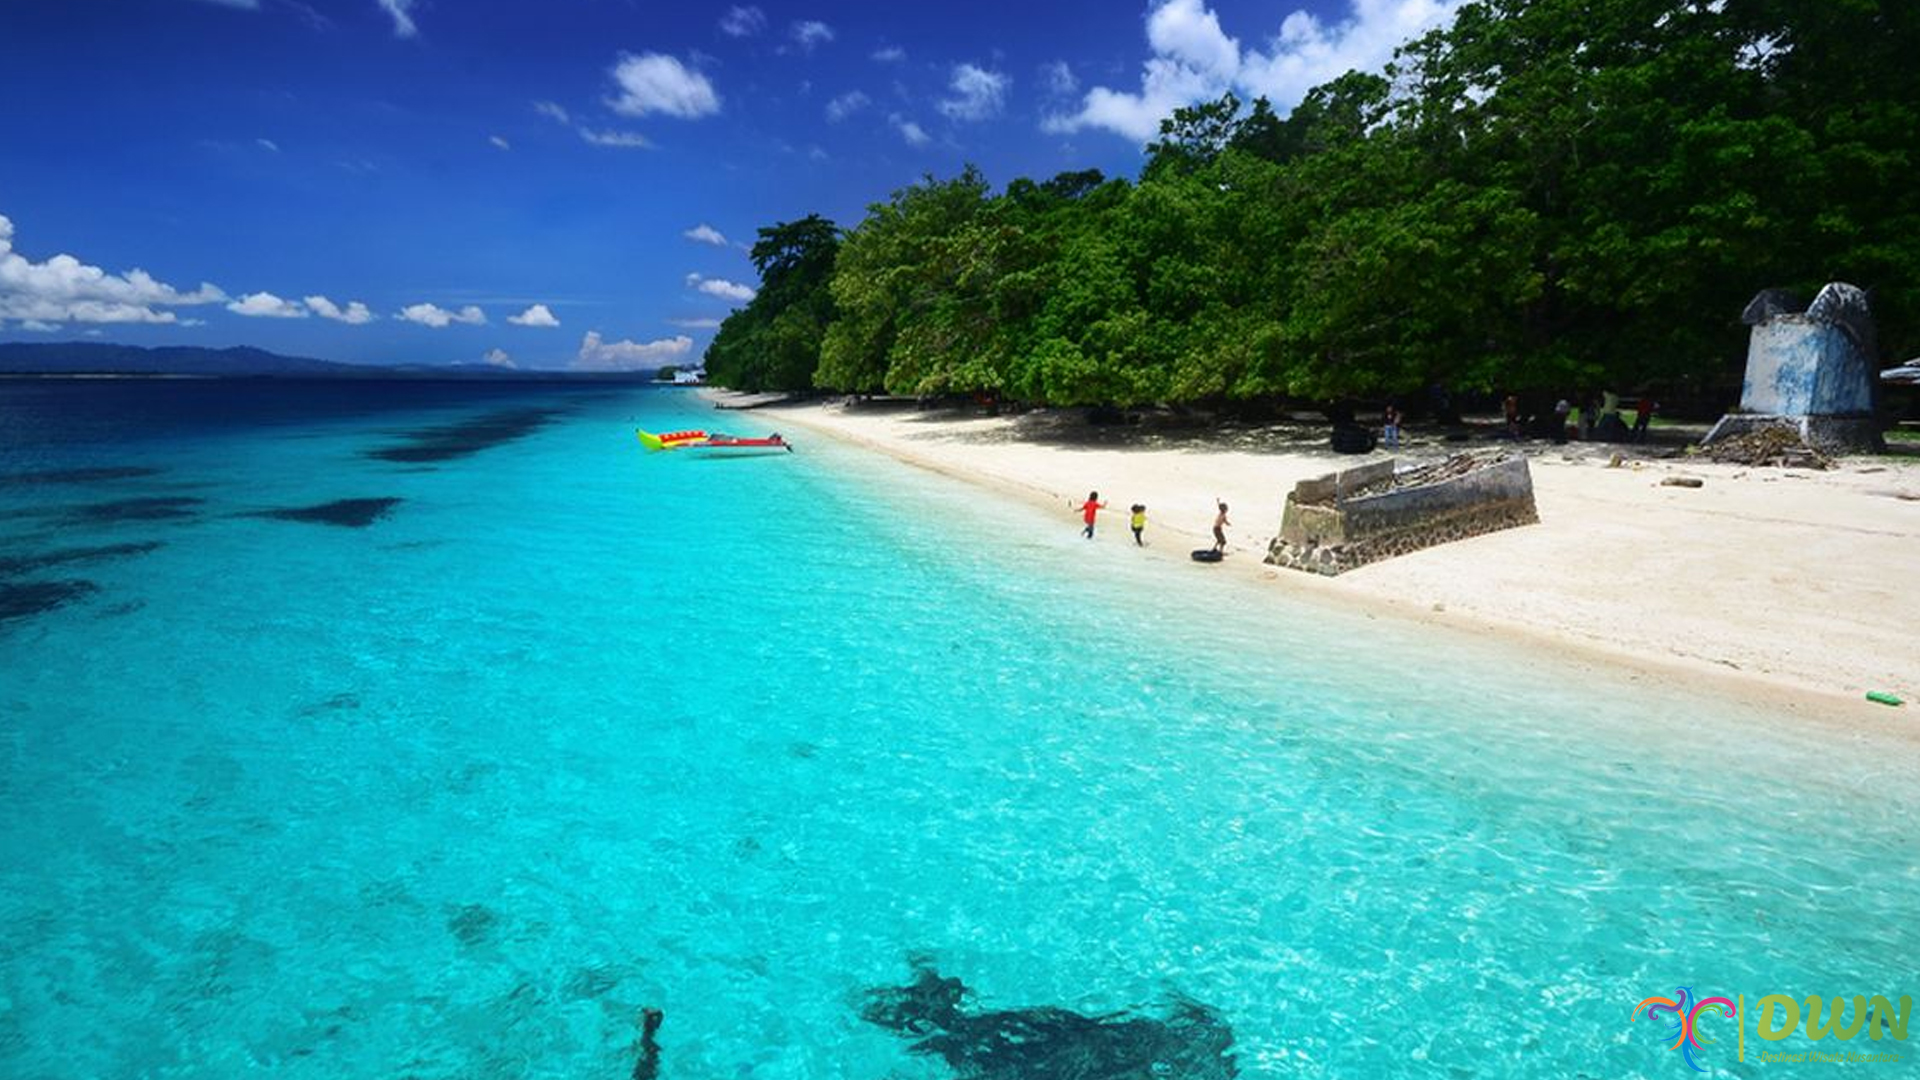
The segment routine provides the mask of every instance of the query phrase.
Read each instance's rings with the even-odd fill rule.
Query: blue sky
[[[1461,0],[1157,0],[1144,4],[1070,0],[921,5],[838,2],[717,4],[576,0],[0,0],[0,340],[111,340],[137,344],[258,345],[275,351],[357,362],[496,362],[524,368],[609,368],[697,362],[716,325],[757,283],[746,251],[758,227],[818,212],[850,227],[871,203],[928,173],[945,177],[974,162],[994,184],[1086,167],[1132,177],[1159,116],[1229,88],[1289,108],[1307,88],[1355,66],[1378,68],[1397,42],[1444,19]]]

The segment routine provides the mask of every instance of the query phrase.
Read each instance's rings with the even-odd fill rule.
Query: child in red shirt
[[[1107,504],[1099,501],[1098,491],[1092,491],[1086,500],[1080,507],[1085,525],[1083,535],[1089,539],[1093,539],[1097,511],[1106,508]]]

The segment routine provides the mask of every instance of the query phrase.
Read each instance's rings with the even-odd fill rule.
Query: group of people
[[[1580,417],[1577,427],[1571,423],[1572,403],[1566,398],[1561,398],[1554,404],[1552,421],[1537,425],[1532,419],[1523,421],[1517,396],[1509,394],[1504,398],[1503,409],[1507,437],[1518,440],[1529,434],[1550,436],[1556,442],[1564,442],[1576,433],[1579,439],[1618,442],[1646,442],[1651,420],[1659,405],[1650,395],[1642,394],[1636,403],[1634,423],[1630,430],[1621,418],[1619,397],[1611,391],[1596,395],[1588,395],[1580,407]]]
[[[1098,491],[1091,491],[1085,501],[1079,506],[1084,522],[1083,536],[1091,541],[1094,536],[1098,511],[1106,509],[1108,504],[1101,501]],[[1228,518],[1228,504],[1215,497],[1217,509],[1212,529],[1215,540],[1212,550],[1216,553],[1224,554],[1226,543],[1225,528],[1231,524]],[[1138,503],[1131,504],[1129,524],[1137,546],[1144,546],[1143,536],[1146,523],[1146,505]]]

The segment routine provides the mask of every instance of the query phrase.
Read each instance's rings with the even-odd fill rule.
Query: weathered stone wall
[[[1807,315],[1781,315],[1752,327],[1740,408],[1745,412],[1786,416],[1863,416],[1873,412],[1874,362],[1841,324],[1819,321]]]
[[[1407,487],[1347,498],[1327,498],[1327,492],[1362,489],[1392,475],[1393,461],[1361,467],[1370,471],[1366,478],[1341,473],[1301,482],[1288,497],[1280,534],[1272,543],[1266,561],[1273,565],[1331,575],[1422,548],[1539,521],[1526,458],[1513,457],[1433,484]]]

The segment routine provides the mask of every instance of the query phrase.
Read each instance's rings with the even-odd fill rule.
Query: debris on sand
[[[1763,427],[1718,440],[1696,450],[1697,455],[1714,462],[1759,467],[1807,468],[1823,470],[1832,468],[1833,460],[1804,441],[1797,430],[1786,424]]]

